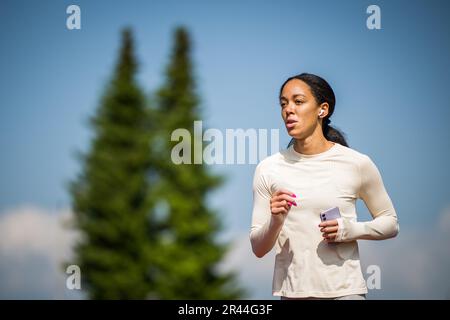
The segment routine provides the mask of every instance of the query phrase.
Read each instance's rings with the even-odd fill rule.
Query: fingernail
[[[288,202],[289,205],[292,206],[292,202]]]
[[[296,195],[294,194],[291,195],[295,198],[296,198]]]
[[[293,205],[296,206],[297,206],[296,202],[292,202]]]

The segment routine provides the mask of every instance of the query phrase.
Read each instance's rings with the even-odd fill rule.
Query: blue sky
[[[25,204],[50,209],[67,208],[70,204],[66,186],[80,169],[74,153],[88,148],[91,133],[85,122],[96,108],[115,61],[122,27],[131,26],[135,32],[137,55],[141,64],[139,79],[142,87],[148,94],[160,84],[171,47],[173,29],[178,25],[185,25],[191,33],[198,92],[202,100],[204,126],[220,129],[279,128],[281,147],[290,141],[282,122],[277,101],[278,88],[287,77],[302,72],[316,73],[328,80],[336,94],[337,102],[331,123],[344,131],[351,147],[370,156],[377,165],[399,216],[401,227],[412,230],[431,230],[450,203],[448,158],[450,133],[447,124],[450,114],[450,38],[449,1],[119,1],[4,1],[0,3],[0,36],[2,42],[0,72],[0,148],[0,213]],[[227,227],[226,235],[231,237],[248,231],[251,211],[251,184],[255,165],[218,165],[211,169],[229,175],[228,183],[211,195],[211,205],[219,209]],[[66,25],[66,7],[75,3],[81,7],[82,30],[67,30]],[[368,30],[366,7],[376,3],[381,9],[381,30]],[[357,203],[363,220],[369,218],[365,205]]]

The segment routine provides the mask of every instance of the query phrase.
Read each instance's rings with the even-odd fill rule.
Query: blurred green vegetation
[[[72,205],[75,214],[74,225],[81,233],[82,237],[75,249],[75,263],[81,267],[82,287],[91,299],[235,299],[244,297],[245,291],[237,285],[235,273],[221,273],[217,268],[228,249],[228,245],[217,242],[216,237],[221,228],[218,213],[207,207],[206,195],[224,183],[224,177],[213,175],[204,164],[188,164],[176,165],[171,160],[171,149],[177,142],[171,140],[171,133],[178,128],[185,128],[193,134],[193,121],[201,118],[190,53],[191,47],[188,31],[179,26],[174,33],[174,42],[169,64],[166,69],[164,83],[150,99],[146,97],[136,80],[138,66],[134,52],[134,43],[131,29],[127,28],[122,31],[122,45],[112,78],[91,121],[94,137],[88,152],[81,157],[82,171],[70,186]],[[191,156],[195,152],[192,142]]]

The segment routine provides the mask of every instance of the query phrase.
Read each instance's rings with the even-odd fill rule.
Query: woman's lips
[[[297,123],[297,121],[289,121],[287,122],[286,123],[286,127],[289,129],[293,128]]]

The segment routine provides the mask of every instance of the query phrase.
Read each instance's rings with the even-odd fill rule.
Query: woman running
[[[281,112],[288,133],[292,138],[287,148],[261,161],[255,169],[253,184],[253,207],[250,240],[254,254],[261,258],[275,246],[276,254],[273,282],[273,295],[286,299],[365,299],[367,288],[361,269],[357,240],[381,240],[395,237],[399,230],[396,212],[384,185],[379,171],[369,156],[350,148],[342,134],[330,125],[330,118],[335,108],[335,95],[329,84],[317,75],[305,73],[288,78],[281,87],[279,97]],[[362,199],[373,217],[372,221],[358,222],[355,203],[358,198]],[[320,213],[337,206],[340,213],[340,218],[321,222]]]

